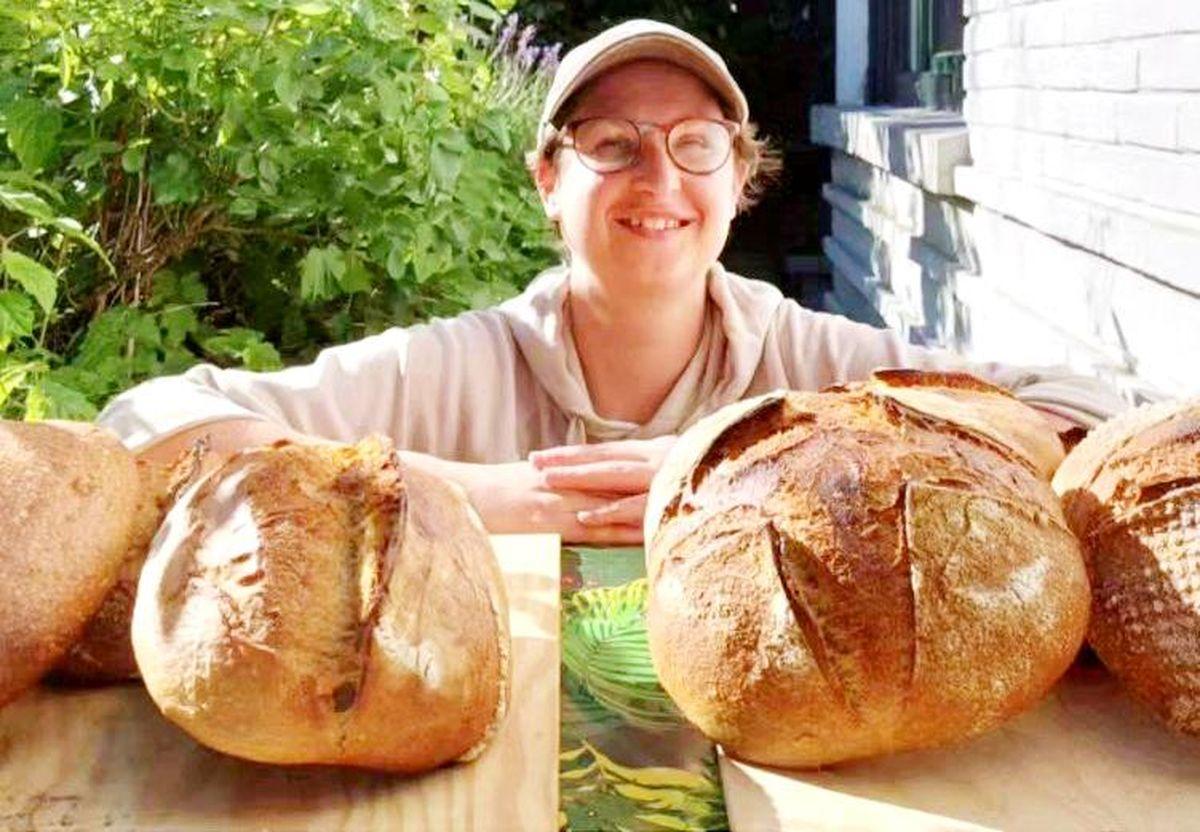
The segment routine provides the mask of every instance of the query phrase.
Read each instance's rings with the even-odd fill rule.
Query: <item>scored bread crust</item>
[[[808,767],[949,742],[985,731],[1036,702],[1069,665],[1083,639],[1088,613],[1088,584],[1078,545],[1067,529],[1044,472],[1054,446],[1039,463],[1028,445],[1018,450],[994,425],[981,429],[998,403],[989,389],[979,411],[970,411],[970,389],[960,383],[943,393],[954,406],[940,409],[936,394],[947,389],[944,378],[907,376],[897,396],[885,378],[824,393],[778,392],[742,402],[705,419],[677,441],[651,488],[647,521],[650,647],[662,683],[691,721],[735,756],[767,765]],[[931,395],[910,395],[923,382]],[[1009,399],[1019,420],[1023,404]]]
[[[1054,489],[1061,495],[1068,523],[1081,540],[1093,586],[1093,607],[1088,639],[1095,652],[1126,688],[1172,729],[1200,736],[1200,399],[1159,403],[1135,408],[1099,426],[1070,453],[1053,480]]]
[[[436,477],[403,468],[387,441],[372,439],[353,446],[300,446],[286,442],[238,455],[182,495],[165,520],[141,575],[133,621],[133,647],[146,686],[162,712],[201,742],[229,754],[270,763],[322,763],[416,772],[477,753],[508,705],[508,614],[500,572],[484,530],[461,493]]]
[[[135,461],[111,432],[89,424],[0,422],[0,706],[39,680],[75,642],[115,582],[133,533],[140,485]]]
[[[941,419],[955,422],[967,429],[1003,443],[1026,459],[1044,479],[1049,480],[1064,459],[1065,451],[1061,440],[1051,424],[1037,411],[1019,400],[1009,391],[966,373],[947,372],[935,373],[906,369],[876,370],[865,386],[912,408]]]

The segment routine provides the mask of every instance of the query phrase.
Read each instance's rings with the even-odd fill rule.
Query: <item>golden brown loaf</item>
[[[0,422],[0,706],[39,680],[74,643],[114,583],[130,543],[139,491],[138,474],[134,460],[112,433],[86,424],[4,422]]]
[[[152,540],[167,511],[180,491],[200,474],[205,452],[204,443],[197,443],[170,466],[141,458],[136,459],[140,483],[139,496],[130,543],[115,583],[104,599],[99,609],[87,624],[83,634],[54,669],[53,678],[59,681],[86,684],[113,682],[136,678],[138,673],[131,642],[130,629],[138,579]]]
[[[1000,439],[1015,427],[990,422],[1001,409],[1020,426],[1022,405],[990,386],[965,377],[905,373],[823,393],[778,392],[736,404],[697,424],[678,441],[652,486],[647,514],[650,648],[663,685],[690,720],[737,757],[774,766],[808,767],[949,742],[985,731],[1036,702],[1070,664],[1087,628],[1088,586],[1081,555],[1043,472],[1054,449],[1027,435],[1023,452]]]
[[[1062,497],[1068,523],[1082,541],[1094,592],[1089,642],[1102,660],[1133,694],[1174,729],[1200,736],[1200,399],[1185,402],[1172,402],[1134,409],[1099,426],[1071,452],[1054,478],[1054,487]]]
[[[240,454],[187,490],[168,514],[142,572],[134,613],[132,645],[147,689],[164,714],[206,745],[236,756],[272,763],[326,763],[415,772],[476,755],[495,729],[507,706],[509,639],[502,580],[486,534],[462,493],[439,479],[402,466],[385,440],[368,440],[354,446],[281,444]]]

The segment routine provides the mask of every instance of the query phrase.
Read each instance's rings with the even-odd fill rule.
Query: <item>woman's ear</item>
[[[535,172],[535,183],[541,199],[545,213],[550,220],[556,222],[560,219],[561,212],[558,201],[557,190],[557,167],[555,157],[543,155],[538,161]]]

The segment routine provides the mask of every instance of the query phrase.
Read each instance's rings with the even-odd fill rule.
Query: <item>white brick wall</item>
[[[1189,96],[1187,100],[1180,104],[1178,114],[1177,141],[1177,148],[1182,151],[1192,151],[1200,153],[1200,96]]]
[[[964,38],[965,119],[971,156],[957,165],[948,188],[941,177],[936,191],[906,167],[887,163],[888,153],[861,154],[850,142],[823,141],[846,152],[833,154],[833,181],[823,192],[832,209],[832,235],[826,242],[840,302],[849,313],[898,328],[913,340],[956,347],[975,358],[1022,364],[1063,363],[1109,380],[1125,391],[1152,389],[1167,395],[1200,395],[1195,359],[1200,353],[1200,0],[963,0],[968,20]],[[873,122],[915,118],[911,110],[872,114]]]
[[[1136,202],[1200,215],[1200,159],[1195,155],[1200,146],[1200,0],[1038,0],[1034,2],[1000,1],[968,3],[964,76],[968,92],[964,108],[975,163],[1000,175],[1052,178]]]
[[[970,17],[965,40],[968,52],[977,52],[1000,45],[1032,47],[1100,43],[1170,34],[1200,33],[1200,5],[1191,0],[1030,0],[993,0],[973,3],[968,0],[964,4],[964,13]]]
[[[956,176],[956,193],[975,202],[971,239],[978,257],[979,281],[960,286],[961,302],[977,324],[994,318],[983,314],[985,298],[1007,297],[1008,329],[1023,319],[1040,348],[1092,364],[1096,372],[1144,378],[1170,390],[1200,390],[1200,378],[1182,356],[1200,354],[1200,0],[969,0],[964,6],[970,19],[965,34],[965,107],[973,165]],[[981,345],[1000,331],[987,323],[974,331]],[[1120,366],[1100,367],[1116,355]]]
[[[1111,144],[1004,127],[978,125],[971,128],[971,152],[974,163],[982,169],[1000,175],[1038,180],[1045,179],[1087,188],[1130,202],[1200,216],[1200,156],[1189,152],[1168,152],[1132,145]]]
[[[1185,90],[1194,91],[1200,89],[1200,33],[1158,37],[1140,46],[1139,88],[1146,90]]]

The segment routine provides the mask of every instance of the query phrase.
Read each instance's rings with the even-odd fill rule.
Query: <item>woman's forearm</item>
[[[209,451],[222,456],[228,456],[246,448],[264,445],[283,439],[302,441],[310,438],[296,431],[264,419],[227,419],[207,423],[170,434],[139,451],[139,457],[155,462],[171,464],[197,440],[206,441]]]

